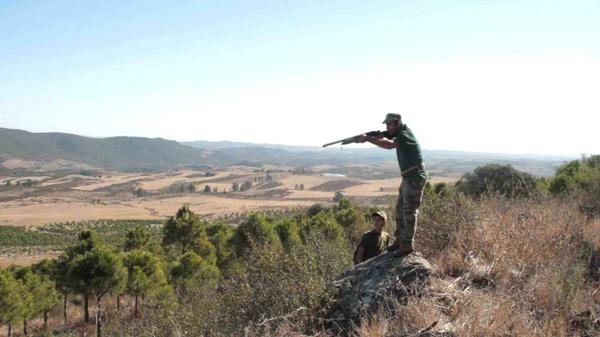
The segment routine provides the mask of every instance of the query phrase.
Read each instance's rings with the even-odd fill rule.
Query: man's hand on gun
[[[357,138],[356,143],[362,143],[373,140],[383,138],[383,135],[377,135],[373,136],[365,134],[363,134],[356,136]]]
[[[325,147],[335,144],[340,143],[343,145],[354,143],[363,143],[371,140],[380,139],[384,137],[388,138],[390,137],[387,132],[375,131],[370,132],[351,137],[340,140],[323,145]]]

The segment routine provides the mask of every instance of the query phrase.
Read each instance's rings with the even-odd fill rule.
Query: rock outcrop
[[[336,293],[335,301],[327,312],[327,319],[335,325],[338,329],[347,331],[352,327],[360,324],[361,319],[370,317],[383,306],[392,306],[399,302],[405,302],[408,296],[417,295],[420,290],[427,285],[428,280],[434,271],[430,263],[419,253],[414,253],[404,256],[394,253],[385,253],[355,266],[349,270],[341,277],[333,283]]]

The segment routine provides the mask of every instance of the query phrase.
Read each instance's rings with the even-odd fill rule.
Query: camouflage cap
[[[376,216],[378,216],[382,218],[386,221],[387,221],[387,216],[385,212],[386,211],[376,211],[371,214],[371,217]]]
[[[396,121],[401,122],[401,115],[396,113],[388,113],[386,116],[384,121],[382,122],[385,124],[392,121]]]

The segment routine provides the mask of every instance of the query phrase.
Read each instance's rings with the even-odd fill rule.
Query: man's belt
[[[403,171],[401,171],[401,176],[403,177],[409,173],[415,170],[422,168],[424,169],[424,165],[420,164],[409,168]]]

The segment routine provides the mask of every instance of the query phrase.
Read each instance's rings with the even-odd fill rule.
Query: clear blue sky
[[[595,136],[600,114],[600,1],[460,1],[227,1],[0,1],[0,126],[35,131],[59,131],[99,137],[121,135],[157,137],[179,140],[227,140],[305,145],[317,145],[359,132],[379,128],[386,112],[400,112],[426,148],[498,152],[569,153],[600,152],[600,137]]]

